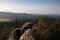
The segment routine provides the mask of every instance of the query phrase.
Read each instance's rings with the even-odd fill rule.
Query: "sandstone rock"
[[[34,31],[31,29],[27,29],[21,36],[19,40],[35,40],[35,36],[36,38],[35,34],[36,35]]]
[[[25,23],[22,27],[22,28],[17,28],[12,31],[10,36],[9,36],[8,40],[19,40],[19,39],[21,37],[22,34],[25,34],[24,32],[26,31],[28,35],[29,34],[29,35],[32,34],[33,35],[31,28],[32,29],[32,26],[33,24],[30,22]],[[28,30],[27,29],[28,29]],[[27,31],[26,30],[27,30]]]
[[[20,28],[16,28],[18,29],[14,29],[11,33],[8,39],[9,40],[19,40],[20,36],[21,36],[21,32]]]
[[[22,29],[27,30],[28,29],[32,29],[32,24],[33,26],[32,22],[29,22],[25,23],[22,27]]]

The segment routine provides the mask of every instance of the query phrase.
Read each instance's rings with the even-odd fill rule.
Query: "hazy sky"
[[[60,0],[0,0],[0,11],[5,11],[12,12],[25,13],[34,13],[47,14],[52,13],[50,14],[55,13],[60,13]]]

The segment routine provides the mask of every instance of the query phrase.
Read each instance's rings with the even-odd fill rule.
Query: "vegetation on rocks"
[[[7,39],[9,36],[12,30],[16,29],[14,28],[18,28],[22,27],[23,24],[27,22],[32,22],[33,24],[32,28],[33,26],[33,28],[36,32],[36,40],[60,40],[60,18],[55,18],[48,16],[40,16],[40,18],[36,20],[26,20],[28,21],[24,20],[26,21],[22,20],[18,21],[16,19],[16,22],[9,22],[5,23],[7,22],[3,23],[0,23],[0,24],[4,25],[2,26],[0,25],[1,26],[0,29],[0,40],[7,40]]]

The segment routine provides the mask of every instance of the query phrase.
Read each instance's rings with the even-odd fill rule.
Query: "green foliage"
[[[17,17],[16,19],[10,22],[0,22],[0,40],[7,40],[12,31],[13,30],[17,28],[23,27],[22,26],[24,23],[34,21],[32,19],[30,20],[31,19],[25,20],[26,19],[21,20],[17,20]]]
[[[40,16],[40,18],[38,19],[37,23],[33,25],[33,29],[36,29],[37,30],[37,36],[38,36],[38,38],[36,38],[40,40],[41,39],[41,40],[54,40],[57,39],[57,38],[55,38],[54,36],[59,35],[59,36],[57,36],[58,38],[60,35],[59,34],[60,33],[60,18],[53,18],[48,16]],[[38,35],[40,35],[39,37]],[[52,38],[53,35],[53,38]],[[58,31],[59,31],[59,32]],[[55,33],[56,33],[56,34]],[[54,34],[55,34],[55,35]]]
[[[60,18],[53,18],[49,16],[40,16],[40,18],[36,20],[35,19],[33,20],[28,19],[30,20],[19,20],[19,22],[16,18],[14,21],[16,22],[12,22],[2,23],[2,27],[0,27],[0,40],[7,40],[7,39],[9,36],[12,30],[16,28],[20,28],[25,22],[33,22],[33,29],[36,29],[36,40],[60,40]]]
[[[0,34],[0,40],[6,40],[9,36],[10,32],[11,34],[12,28],[7,27],[6,23],[4,26],[5,27],[0,28],[1,33]]]

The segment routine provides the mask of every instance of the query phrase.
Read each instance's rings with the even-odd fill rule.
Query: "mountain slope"
[[[31,14],[21,13],[17,13],[5,12],[0,12],[0,18],[4,18],[15,19],[15,18],[20,19],[32,18],[36,19],[37,17],[38,19],[39,15],[37,15],[33,14],[35,15]]]

